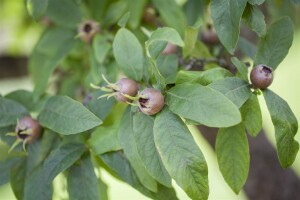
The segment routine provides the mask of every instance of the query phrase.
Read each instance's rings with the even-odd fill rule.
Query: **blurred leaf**
[[[263,94],[275,129],[276,142],[277,146],[277,152],[281,166],[284,168],[286,168],[292,165],[296,157],[297,153],[299,149],[299,143],[293,138],[297,132],[298,128],[298,123],[296,118],[286,101],[285,101],[280,97],[270,90],[263,90]]]
[[[25,158],[21,160],[18,160],[20,161],[14,164],[16,165],[11,166],[10,173],[7,173],[7,176],[10,176],[10,184],[13,192],[17,199],[23,199],[25,182],[26,176],[26,158]]]
[[[255,59],[254,66],[258,64],[263,64],[268,66],[275,70],[277,67],[282,61],[286,56],[292,44],[293,38],[293,24],[290,18],[288,17],[283,17],[272,24],[267,31],[267,33],[261,40],[259,44]]]
[[[131,165],[134,169],[141,183],[148,189],[154,192],[157,192],[157,185],[155,180],[151,177],[143,164],[137,148],[137,145],[134,138],[133,123],[133,115],[130,110],[130,106],[128,106],[123,115],[120,126],[119,127],[119,142],[124,151],[124,153],[130,162]]]
[[[100,194],[98,186],[98,182],[97,177],[94,171],[94,167],[91,161],[91,160],[90,156],[85,156],[80,160],[78,164],[74,164],[69,170],[67,177],[68,192],[70,200],[95,200],[100,199]]]
[[[141,45],[138,40],[133,33],[124,28],[121,28],[117,33],[113,42],[113,50],[115,58],[122,71],[126,74],[125,75],[137,81],[141,80],[143,75],[143,50]]]
[[[23,106],[28,110],[32,112],[32,111],[39,112],[47,101],[47,96],[43,97],[38,101],[34,101],[33,97],[33,93],[29,91],[25,90],[16,90],[6,95],[5,98],[7,98],[15,101],[19,103]]]
[[[108,188],[107,184],[103,182],[99,177],[98,179],[98,183],[100,195],[98,196],[100,196],[99,200],[109,200],[108,193]]]
[[[125,28],[126,24],[127,24],[128,20],[129,19],[131,15],[130,16],[130,12],[126,12],[121,18],[118,22],[118,24],[121,28]]]
[[[214,26],[221,42],[225,47],[228,51],[229,53],[233,54],[235,50],[236,45],[238,41],[240,29],[240,20],[247,3],[247,0],[237,0],[239,1],[233,0],[222,1],[220,0],[212,0],[210,6],[211,12],[211,16],[213,20]]]
[[[204,157],[201,151],[195,142],[193,137],[186,126],[180,118],[166,108],[156,116],[154,124],[154,138],[155,144],[160,154],[162,161],[170,175],[183,190],[193,199],[207,199],[209,194],[208,173],[207,165]]]
[[[185,3],[184,8],[185,13],[188,23],[188,25],[194,25],[197,21],[200,18],[198,17],[203,17],[205,14],[206,7],[209,2],[208,0],[200,0],[202,1],[196,0],[189,0]]]
[[[93,40],[93,47],[94,53],[96,58],[99,63],[103,63],[107,57],[112,47],[111,43],[108,41],[108,37],[104,35],[97,34]]]
[[[83,19],[83,14],[78,5],[76,5],[76,2],[72,0],[50,0],[48,4],[48,6],[46,14],[49,18],[52,21],[56,24],[60,25],[64,27],[76,29],[78,25]],[[63,36],[63,32],[61,35],[50,42],[56,41],[62,46],[67,46],[65,45],[61,45],[62,44],[66,44],[63,42],[59,42],[61,38],[65,38]]]
[[[21,158],[17,158],[13,157],[11,158],[7,158],[3,160],[0,160],[0,187],[5,184],[9,182],[10,180],[10,172],[11,168],[12,168],[19,163],[20,159]],[[8,152],[8,149],[6,149],[5,148],[6,152]],[[5,152],[1,152],[2,155]],[[0,149],[3,150],[5,150],[4,149]]]
[[[152,33],[149,39],[145,44],[146,49],[148,57],[157,58],[163,50],[167,44],[167,42],[171,43],[178,46],[182,47],[184,46],[184,42],[179,34],[175,29],[168,27],[162,27],[164,28],[159,28],[157,29],[153,32]],[[159,49],[158,47],[159,45]]]
[[[127,8],[130,13],[130,17],[128,23],[131,28],[132,29],[136,29],[140,24],[141,19],[144,13],[144,8],[147,2],[147,0],[141,0],[135,1],[137,0],[126,0],[127,2],[128,8]]]
[[[134,140],[136,144],[138,152],[142,162],[151,176],[155,178],[159,182],[164,185],[168,187],[172,187],[171,178],[164,166],[161,160],[158,150],[155,145],[154,140],[153,132],[154,118],[146,115],[140,112],[133,115],[133,132]]]
[[[39,121],[41,125],[61,134],[66,135],[74,134],[82,132],[93,128],[99,125],[103,122],[87,109],[83,105],[76,101],[66,96],[55,96],[50,98],[41,112],[38,117],[38,121]]]
[[[241,108],[241,111],[245,127],[247,131],[252,137],[256,137],[262,128],[262,115],[258,99],[256,95],[255,94],[251,94],[251,95],[245,103]]]
[[[259,5],[265,2],[265,0],[248,0],[249,3],[253,5],[257,5],[255,4]]]
[[[121,147],[118,140],[118,131],[120,123],[121,122],[116,122],[111,126],[100,126],[93,132],[92,132],[90,140],[91,147],[95,154],[97,155],[112,151],[116,151],[121,149]]]
[[[232,59],[231,57],[231,62],[234,64],[238,71],[240,75],[243,80],[249,82],[248,75],[248,70],[245,64],[238,59],[239,58],[234,57]]]
[[[292,0],[294,3],[299,4],[300,4],[300,0]]]
[[[6,127],[8,126],[17,124],[17,119],[21,119],[24,115],[28,114],[28,113],[25,107],[24,107],[20,104],[12,100],[3,98],[4,97],[0,97],[0,127]]]
[[[125,1],[118,1],[110,4],[106,12],[106,14],[103,20],[102,19],[103,25],[104,26],[110,26],[116,24],[118,20],[119,20],[126,11],[127,7],[127,5]]]
[[[208,87],[201,86],[200,84],[183,84],[173,87],[171,90],[167,91],[167,96],[166,101],[169,106],[171,111],[185,118],[193,120],[201,124],[211,127],[227,127],[235,125],[241,122],[241,115],[237,107],[224,95],[219,92],[212,89]]]
[[[64,171],[74,164],[81,156],[84,152],[86,150],[84,145],[76,143],[68,143],[62,145],[58,148],[51,152],[51,153],[46,159],[44,162],[43,167],[43,175],[45,179],[49,182],[52,182],[56,176],[60,173]]]
[[[152,0],[152,2],[154,5],[156,9],[158,9],[160,15],[163,20],[166,24],[166,25],[174,28],[181,34],[179,35],[183,35],[187,24],[187,21],[185,16],[183,12],[181,7],[173,0],[162,0],[164,1],[158,0]]]
[[[251,94],[251,91],[249,83],[239,78],[235,77],[231,77],[213,82],[207,86],[218,91],[225,95],[228,99],[229,99],[239,108],[245,103]]]
[[[195,44],[195,46],[193,50],[189,56],[192,58],[194,57],[195,58],[201,58],[199,59],[207,58],[211,58],[212,56],[209,51],[208,47],[202,42],[199,40],[197,40]]]
[[[183,57],[186,57],[190,55],[195,47],[197,39],[198,39],[199,27],[187,27],[185,31],[184,44],[183,53]]]
[[[220,171],[221,171],[224,178],[227,183],[236,194],[238,194],[242,188],[246,181],[248,176],[250,161],[250,157],[248,143],[246,135],[243,124],[240,124],[232,127],[219,129],[217,136],[216,143],[216,152]]]
[[[26,6],[29,13],[36,21],[40,19],[43,16],[47,9],[48,4],[48,0],[27,0],[26,2]]]
[[[136,174],[129,162],[123,154],[119,151],[120,152],[112,152],[101,155],[101,158],[106,165],[116,173],[121,179],[146,196],[156,200],[174,200],[178,199],[176,196],[175,190],[172,188],[168,188],[158,184],[158,192],[154,193],[145,188],[138,179]]]
[[[87,0],[86,2],[89,10],[91,13],[91,18],[96,20],[98,21],[102,21],[102,19],[104,16],[105,12],[104,12],[112,1],[108,0],[100,0],[102,1],[96,0]]]
[[[250,4],[247,4],[246,8],[243,14],[243,18],[245,22],[251,29],[257,33],[259,37],[261,37],[266,34],[266,26],[264,14],[255,6],[251,6]]]
[[[249,58],[254,59],[257,49],[256,46],[246,39],[242,37],[240,37],[238,43],[238,49],[241,50],[242,53],[246,56],[251,57]]]
[[[170,84],[175,83],[178,66],[178,59],[176,55],[175,55],[169,54],[171,55],[162,55],[157,58],[157,66],[161,74],[165,79],[165,83],[168,84]]]
[[[36,45],[31,55],[29,63],[29,67],[30,73],[33,79],[34,85],[34,99],[36,99],[43,93],[47,86],[48,80],[50,76],[59,63],[68,53],[72,48],[74,44],[75,40],[75,34],[73,31],[60,27],[53,27],[55,28],[50,28],[45,31]]]
[[[224,78],[233,76],[229,71],[223,68],[219,67],[218,67],[216,68],[215,68],[203,71],[185,71],[183,70],[178,72],[176,78],[176,84],[191,83],[198,83],[205,86],[206,85],[208,85],[213,82],[216,81],[224,79]]]

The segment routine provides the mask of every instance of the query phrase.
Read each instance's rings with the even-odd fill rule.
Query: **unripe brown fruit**
[[[269,67],[265,65],[261,64],[256,66],[252,69],[252,70],[250,74],[250,79],[252,84],[254,88],[258,88],[263,90],[264,89],[268,88],[268,86],[270,86],[273,80],[273,72],[272,68]]]
[[[134,97],[137,93],[139,89],[138,84],[133,80],[126,78],[122,78],[116,82],[116,85],[118,89],[116,94],[115,97],[118,101],[123,102],[131,102],[133,101],[129,99],[122,94],[125,94]]]
[[[42,129],[42,128],[38,122],[38,121],[34,119],[29,116],[25,116],[19,121],[15,129],[16,135],[17,133],[17,138],[23,141],[26,141],[26,143],[30,143],[34,141],[40,136]]]
[[[212,29],[211,25],[207,25],[207,29],[202,31],[201,34],[201,39],[205,44],[210,45],[216,45],[220,43],[218,42],[220,42],[217,34],[213,28]]]
[[[140,111],[147,115],[153,115],[161,111],[164,106],[164,97],[161,92],[161,91],[158,90],[153,88],[147,88],[140,92],[139,95],[138,104]]]
[[[161,52],[161,55],[163,55],[176,54],[178,50],[178,47],[175,45],[171,43],[168,43],[164,50]]]
[[[157,16],[156,15],[156,11],[154,7],[152,6],[147,6],[145,9],[144,13],[143,14],[142,20],[147,24],[155,25]]]
[[[88,20],[81,23],[78,28],[78,34],[81,39],[82,40],[87,43],[91,43],[92,40],[95,35],[100,31],[100,27],[98,23],[92,20]]]

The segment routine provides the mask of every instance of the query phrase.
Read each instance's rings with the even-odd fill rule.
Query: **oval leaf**
[[[275,130],[276,141],[277,147],[277,153],[282,167],[286,168],[292,165],[296,157],[297,153],[299,149],[299,143],[293,138],[297,132],[298,128],[298,123],[296,118],[286,101],[285,101],[280,97],[270,90],[264,90],[263,93],[266,102]]]
[[[210,127],[227,127],[235,125],[241,122],[241,115],[237,107],[227,98],[223,94],[208,87],[203,86],[198,84],[182,84],[176,86],[167,92],[167,103],[169,106],[171,111],[185,118],[190,119],[197,122]]]
[[[245,127],[247,131],[252,137],[256,137],[262,128],[262,115],[258,99],[256,95],[252,93],[250,97],[241,108],[241,111]]]
[[[36,21],[41,18],[46,11],[48,4],[48,0],[27,0],[26,2],[26,6],[29,13]]]
[[[213,20],[214,26],[221,42],[230,53],[233,54],[239,37],[240,27],[240,20],[247,3],[247,0],[228,0],[224,1],[218,0],[212,0],[210,8],[211,8],[211,16]]]
[[[243,123],[239,124],[239,125],[227,128],[223,128],[219,130],[216,141],[216,152],[220,171],[221,171],[223,176],[225,180],[235,193],[238,194],[241,189],[245,183],[248,175],[250,160],[249,150],[247,138],[245,133]]]
[[[94,171],[94,167],[91,161],[91,160],[90,156],[86,156],[80,160],[79,164],[76,164],[71,167],[67,176],[67,180],[68,190],[70,200],[93,200],[100,199],[100,194],[99,190],[97,177]]]
[[[66,135],[74,134],[82,132],[93,128],[101,124],[103,122],[88,110],[80,103],[66,96],[55,96],[50,98],[49,99],[38,117],[38,119],[41,125],[61,134]]]
[[[244,104],[251,94],[251,91],[250,86],[248,83],[241,79],[236,77],[231,77],[227,78],[220,80],[214,82],[207,86],[218,91],[225,95],[228,99],[229,99],[239,108]]]
[[[28,113],[25,107],[24,107],[20,104],[12,100],[3,98],[4,97],[0,97],[0,127],[6,127],[8,126],[17,124],[17,120],[21,118]]]
[[[266,32],[266,26],[264,14],[260,11],[260,9],[255,6],[250,6],[252,5],[248,4],[243,15],[243,18],[245,22],[251,29],[257,33],[259,37],[262,37]]]
[[[293,24],[290,18],[288,17],[283,17],[272,24],[267,31],[267,33],[261,40],[259,44],[255,59],[255,65],[259,64],[263,64],[267,65],[275,70],[277,67],[282,61],[286,56],[292,44],[293,38]]]
[[[128,30],[124,28],[121,28],[117,33],[113,42],[113,50],[115,58],[122,71],[126,74],[125,75],[133,79],[138,81],[142,79],[143,73],[143,49],[140,43],[133,33],[132,33]]]
[[[180,118],[165,108],[161,113],[156,116],[154,124],[154,140],[163,162],[167,170],[171,176],[177,183],[188,195],[191,199],[207,199],[209,191],[208,180],[208,171],[205,159],[201,151],[195,142],[187,127]]]
[[[134,169],[139,179],[144,186],[148,189],[154,192],[158,191],[157,190],[157,185],[155,180],[151,177],[143,164],[138,152],[137,145],[134,138],[133,127],[133,115],[131,111],[130,112],[130,107],[127,107],[126,111],[125,111],[121,120],[121,123],[119,127],[119,142],[124,151],[124,152],[130,163]]]
[[[134,139],[136,143],[139,155],[144,165],[152,177],[153,177],[159,182],[164,185],[168,187],[172,187],[171,180],[170,176],[166,170],[162,162],[159,154],[154,142],[153,129],[154,122],[154,118],[150,116],[145,115],[140,112],[133,115],[133,131]]]

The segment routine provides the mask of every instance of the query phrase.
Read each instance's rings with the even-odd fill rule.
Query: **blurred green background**
[[[25,9],[24,1],[18,0],[0,0],[0,57],[9,55],[15,57],[28,56],[44,28],[43,24],[34,22],[28,15]],[[289,53],[276,72],[273,84],[270,88],[286,100],[296,115],[297,119],[300,120],[300,88],[299,90],[300,82],[299,76],[300,74],[300,31],[296,31],[294,41]],[[197,128],[189,126],[199,146],[202,150],[208,163],[209,173],[210,194],[209,199],[214,200],[235,200],[233,199],[241,200],[248,199],[243,191],[237,196],[232,192],[225,182],[218,168],[215,154],[212,148],[199,132]],[[137,199],[141,200],[147,198],[126,184],[117,180],[104,171],[101,171],[101,176],[108,185],[109,196],[111,200],[127,199],[133,200]],[[33,86],[29,77],[25,76],[14,78],[0,78],[0,94],[3,95],[15,90],[20,89],[32,90]],[[262,105],[264,129],[266,130],[268,139],[275,145],[273,126],[262,96],[260,98]],[[64,187],[63,179],[60,176],[55,179],[55,194],[54,199],[67,199]],[[0,186],[0,200],[14,200],[15,198],[11,190],[9,185]],[[299,153],[292,168],[300,177],[300,156]],[[176,190],[180,199],[189,199],[177,185]],[[300,134],[296,134],[296,140],[300,143]]]

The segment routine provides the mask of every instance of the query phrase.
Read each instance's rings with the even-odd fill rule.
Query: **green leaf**
[[[292,0],[292,2],[296,4],[300,4],[300,0]]]
[[[83,14],[80,8],[76,3],[75,1],[71,0],[50,0],[48,4],[48,6],[46,14],[49,18],[52,21],[56,24],[60,25],[64,27],[71,28],[75,29],[81,21],[83,18]],[[61,37],[62,38],[63,34],[60,35],[60,36],[55,39],[59,41]],[[62,46],[66,46],[60,44],[65,44],[66,43],[60,42],[58,43]],[[55,41],[56,40],[52,40],[51,42]]]
[[[102,23],[103,27],[107,27],[116,24],[118,21],[126,11],[127,9],[127,3],[124,1],[118,1],[110,4],[108,8],[104,10],[107,10],[104,19],[103,18]]]
[[[152,33],[149,39],[145,44],[146,52],[149,58],[150,57],[155,58],[159,56],[160,54],[164,49],[167,43],[168,42],[178,46],[183,47],[184,45],[184,43],[179,34],[175,29],[168,27],[162,27],[164,28],[159,28],[153,32]]]
[[[46,102],[48,97],[46,96],[42,98],[38,101],[35,101],[33,97],[33,93],[29,91],[23,90],[16,90],[6,95],[5,98],[7,98],[15,101],[19,103],[23,106],[28,110],[32,112],[39,112],[43,107]]]
[[[97,154],[97,155],[112,151],[116,151],[121,149],[121,147],[118,140],[118,130],[120,123],[121,122],[116,122],[118,123],[115,123],[111,126],[100,126],[93,132],[92,132],[90,141],[91,147],[95,154]]]
[[[188,195],[191,199],[207,199],[209,191],[208,180],[208,171],[205,159],[201,151],[195,142],[193,137],[186,126],[180,118],[165,108],[165,109],[156,116],[154,124],[154,140],[157,148],[161,156],[164,165],[171,176],[176,182]]]
[[[116,102],[115,98],[112,98],[108,99],[104,98],[98,99],[98,97],[106,93],[100,90],[97,90],[91,94],[91,100],[87,103],[86,107],[99,118],[103,121],[104,121],[111,111]]]
[[[245,64],[238,59],[239,58],[234,57],[232,59],[231,57],[231,62],[234,64],[238,71],[242,79],[248,82],[249,82],[248,75],[248,70]]]
[[[128,26],[129,24],[130,28],[134,30],[135,29],[140,25],[140,22],[144,12],[144,8],[147,2],[147,0],[138,0],[140,1],[132,0],[125,0],[127,1],[127,5],[131,5],[127,8],[130,13],[130,17],[131,16],[128,21]]]
[[[248,0],[249,3],[253,5],[259,5],[265,2],[265,0]]]
[[[245,103],[241,108],[241,112],[245,127],[247,131],[252,137],[256,137],[262,128],[262,115],[258,99],[256,95],[255,94],[251,94],[251,95]]]
[[[299,143],[293,138],[297,132],[298,128],[298,123],[296,118],[286,101],[285,101],[280,97],[270,90],[263,90],[263,94],[275,129],[276,142],[277,146],[277,152],[281,166],[284,168],[286,168],[292,165],[296,157],[297,153],[299,149]]]
[[[181,7],[173,0],[162,0],[164,1],[158,0],[152,0],[151,2],[153,3],[156,9],[158,9],[160,15],[163,20],[166,24],[167,26],[175,28],[180,34],[181,35],[183,35],[187,24],[187,21],[185,16],[183,12]]]
[[[93,128],[101,124],[103,122],[88,110],[80,103],[66,96],[56,96],[49,98],[49,99],[38,117],[38,121],[39,121],[41,125],[61,134],[66,135],[74,134],[82,132]]]
[[[24,191],[24,187],[26,176],[26,167],[23,166],[26,166],[26,160],[25,158],[16,163],[15,165],[11,166],[10,174],[8,173],[6,174],[10,176],[10,184],[13,192],[17,199],[23,199]]]
[[[190,119],[207,126],[212,127],[227,127],[235,125],[241,122],[241,115],[237,107],[227,98],[223,94],[208,87],[205,87],[198,84],[182,84],[174,87],[171,90],[167,91],[167,97],[166,101],[169,106],[171,111],[185,118]]]
[[[229,52],[229,53],[233,54],[239,37],[240,27],[240,20],[247,3],[247,0],[229,0],[225,1],[217,0],[212,0],[210,5],[211,11],[211,16],[213,20],[214,26],[221,42]]]
[[[12,100],[3,98],[4,97],[0,97],[0,127],[6,127],[11,125],[15,125],[17,123],[17,119],[21,119],[24,115],[28,114],[27,110],[23,106],[16,102]]]
[[[288,17],[283,17],[272,24],[267,31],[267,33],[261,40],[259,44],[255,59],[255,65],[259,64],[263,64],[268,66],[275,70],[277,67],[282,61],[286,56],[292,44],[293,38],[293,24],[290,18]]]
[[[95,56],[95,57],[99,63],[103,63],[105,60],[112,47],[111,43],[108,41],[108,37],[104,35],[97,34],[93,40],[93,48]]]
[[[241,50],[242,53],[246,56],[251,57],[249,58],[254,59],[257,49],[255,45],[246,39],[242,37],[240,37],[238,43],[238,49]]]
[[[219,67],[211,69],[204,71],[185,71],[183,70],[178,72],[176,78],[176,84],[191,83],[198,83],[202,85],[207,85],[215,81],[221,80],[227,77],[229,77],[234,76],[229,71],[223,68]]]
[[[175,83],[177,71],[178,69],[178,59],[176,55],[172,55],[172,54],[170,55],[162,55],[157,58],[157,66],[161,74],[165,79],[165,83],[168,84],[170,84]]]
[[[189,27],[185,29],[184,45],[185,43],[183,50],[183,57],[188,57],[193,51],[195,47],[197,39],[198,39],[199,27]]]
[[[134,169],[141,183],[148,189],[154,192],[158,191],[157,190],[157,185],[155,180],[151,177],[143,164],[143,163],[140,156],[139,155],[137,145],[134,138],[133,123],[133,115],[130,110],[129,106],[125,111],[121,120],[121,123],[119,127],[119,142],[124,151],[124,153],[130,162],[131,165]]]
[[[109,200],[108,193],[108,185],[104,182],[103,182],[101,178],[98,178],[98,184],[99,188],[100,196],[99,200]]]
[[[172,188],[168,188],[158,184],[158,192],[154,193],[145,188],[141,183],[138,178],[135,172],[126,158],[122,152],[111,152],[101,155],[101,157],[102,161],[111,169],[124,181],[143,194],[153,199],[162,200],[174,200],[178,199],[176,196],[175,190]]]
[[[121,28],[117,33],[113,42],[113,50],[115,58],[120,68],[125,74],[128,77],[138,81],[142,79],[143,73],[143,51],[142,47],[140,43],[133,33],[132,33],[128,30],[124,28]]]
[[[259,37],[261,37],[266,34],[266,27],[265,18],[263,14],[260,10],[260,9],[255,6],[251,6],[250,4],[247,4],[246,8],[243,15],[243,18],[245,22],[251,29],[257,33]]]
[[[210,1],[204,0],[205,1],[193,0],[188,0],[184,5],[184,9],[185,13],[188,23],[188,25],[193,25],[198,22],[196,21],[198,20],[204,16],[206,11],[206,7],[209,2]]]
[[[46,11],[48,4],[48,0],[27,0],[26,2],[26,6],[29,13],[36,21],[40,19],[44,14]]]
[[[245,103],[251,94],[251,91],[249,83],[239,78],[235,77],[231,77],[227,78],[220,80],[214,82],[207,86],[218,91],[225,95],[228,99],[229,99],[239,108]]]
[[[44,176],[47,181],[52,182],[57,175],[62,172],[69,168],[71,166],[79,159],[84,152],[86,150],[84,145],[76,143],[68,143],[62,145],[58,148],[51,152],[51,153],[46,159],[44,162],[43,166]]]
[[[137,149],[142,162],[151,176],[155,178],[159,182],[164,185],[168,187],[172,187],[171,178],[164,166],[161,160],[158,150],[155,145],[154,140],[153,132],[154,118],[146,115],[140,112],[133,115],[133,134]]]
[[[24,185],[24,196],[22,199],[26,200],[39,199],[52,199],[52,195],[53,191],[52,187],[51,182],[45,179],[44,175],[44,171],[42,165],[40,165],[30,174],[31,175],[26,177]]]
[[[250,159],[248,143],[246,135],[243,124],[240,124],[232,127],[220,129],[217,135],[216,144],[216,152],[220,171],[221,171],[224,178],[227,183],[236,194],[238,194],[242,188],[246,181],[249,171]]]
[[[98,182],[97,177],[94,171],[94,167],[91,161],[91,160],[90,156],[85,156],[80,160],[78,164],[77,163],[72,166],[69,170],[69,172],[67,176],[67,180],[68,190],[70,200],[93,200],[100,199],[100,194],[98,186]]]
[[[41,37],[34,49],[30,58],[29,64],[29,68],[31,76],[32,76],[35,87],[34,88],[34,100],[38,97],[43,93],[47,86],[48,80],[50,76],[59,63],[69,52],[72,48],[74,44],[75,40],[75,32],[61,27],[54,27],[46,30]]]
[[[130,17],[130,12],[128,12],[124,14],[118,22],[118,24],[121,28],[125,28],[126,24],[127,24],[128,20]]]

